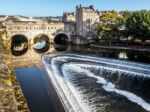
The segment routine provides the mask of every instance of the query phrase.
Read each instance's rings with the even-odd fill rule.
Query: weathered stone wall
[[[2,38],[2,32],[0,32],[0,49],[1,47],[0,52],[0,112],[28,112],[28,107],[26,101],[24,97],[21,89],[14,73],[13,70],[9,69],[7,65],[10,60],[8,59],[10,59],[8,54],[4,54],[6,53],[4,51],[8,50],[3,48],[5,48],[4,45]]]
[[[53,23],[43,22],[45,21],[37,22],[15,22],[9,21],[11,22],[5,22],[6,30],[7,34],[7,38],[10,38],[14,36],[15,35],[23,35],[29,40],[33,40],[34,38],[35,37],[40,34],[44,34],[48,36],[50,41],[53,42],[55,36],[59,33],[65,32],[64,31],[64,23],[59,22]]]
[[[30,62],[37,64],[35,63],[39,63],[38,62],[43,54],[43,53],[40,53],[40,54],[36,52],[35,51],[33,48],[33,41],[35,37],[41,34],[42,34],[46,35],[49,39],[49,43],[53,43],[54,41],[55,36],[56,36],[61,33],[63,33],[67,35],[69,39],[70,42],[70,36],[74,31],[74,29],[75,25],[73,24],[65,23],[67,24],[60,22],[52,22],[38,21],[31,22],[29,21],[5,21],[7,22],[3,22],[4,27],[5,25],[5,30],[6,34],[2,37],[6,39],[4,40],[10,40],[11,42],[11,38],[16,35],[21,35],[25,36],[28,40],[28,45],[29,49],[28,50],[24,55],[17,57],[10,54],[10,59],[9,66],[15,66],[21,64],[26,64]],[[44,53],[50,52],[51,52],[55,49],[50,45],[50,47],[48,51]],[[11,46],[12,45],[8,46],[11,47]],[[30,60],[33,59],[35,60]]]

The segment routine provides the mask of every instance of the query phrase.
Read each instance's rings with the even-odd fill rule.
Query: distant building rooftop
[[[80,4],[81,5],[76,6],[77,8],[88,9],[94,10],[94,9],[93,5],[87,6],[89,7],[84,7]]]

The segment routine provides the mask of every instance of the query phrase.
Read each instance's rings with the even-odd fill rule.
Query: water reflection
[[[50,41],[48,36],[44,35],[45,34],[42,34],[38,35],[34,38],[33,43],[34,43],[33,47],[36,52],[39,53],[44,53],[48,51],[49,49],[49,42],[50,44],[49,40]]]
[[[94,55],[102,57],[114,58],[122,60],[128,60],[135,61],[139,62],[150,63],[150,54],[142,52],[125,51],[117,50],[112,50],[96,48],[91,47],[88,45],[77,45],[68,43],[58,44],[57,45],[55,42],[54,47],[56,50],[56,51],[60,52],[58,51],[64,51],[68,53],[86,54],[87,55]]]
[[[44,53],[48,51],[50,47],[49,43],[45,42],[47,41],[42,41],[40,42],[39,42],[35,44],[34,45],[33,47],[36,52],[39,53]]]
[[[12,37],[11,46],[11,53],[16,56],[18,56],[22,55],[26,53],[28,49],[28,41],[26,37],[22,35],[16,35]]]
[[[30,112],[54,112],[54,109],[52,104],[54,103],[52,102],[51,101],[47,91],[44,80],[43,81],[44,74],[43,76],[44,72],[40,70],[41,69],[34,67],[30,67],[32,68],[20,68],[15,70],[17,78],[18,79],[22,89],[27,101],[29,108]]]
[[[60,44],[54,43],[54,45],[53,45],[56,50],[59,51],[66,51],[68,48],[69,44],[67,43]]]
[[[43,49],[46,45],[46,41],[44,41],[34,44],[34,46],[33,47],[38,50]]]

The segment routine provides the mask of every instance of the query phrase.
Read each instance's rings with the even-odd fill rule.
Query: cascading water
[[[49,76],[66,110],[66,111],[77,112],[150,112],[150,64],[144,64],[132,62],[125,61],[113,60],[105,58],[100,58],[81,55],[69,54],[51,54],[49,55],[45,55],[42,59],[43,65]]]

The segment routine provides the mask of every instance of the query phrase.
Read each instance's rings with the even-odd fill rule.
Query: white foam
[[[145,109],[145,110],[150,111],[150,104],[145,101],[140,97],[130,92],[122,90],[116,89],[111,85],[107,84],[109,85],[104,85],[103,87],[106,91],[110,92],[114,92],[121,95],[125,97],[129,100],[139,105]]]
[[[102,69],[102,68],[113,71],[119,71],[128,73],[131,75],[145,77],[150,78],[150,75],[135,72],[127,70],[123,70],[120,68],[114,68],[97,65],[79,64],[77,64],[70,62],[67,65],[67,59],[74,59],[78,60],[94,62],[97,63],[97,62],[104,63],[112,65],[116,65],[118,66],[132,68],[140,70],[144,70],[148,71],[149,66],[140,64],[137,65],[139,66],[131,66],[135,64],[133,64],[128,62],[118,61],[106,59],[101,58],[101,59],[93,57],[76,55],[79,57],[71,57],[71,55],[69,56],[64,56],[52,57],[51,62],[52,71],[50,70],[47,71],[52,72],[56,75],[51,74],[51,78],[53,79],[53,83],[57,83],[54,85],[57,86],[58,91],[64,93],[60,93],[60,97],[61,96],[63,100],[65,100],[66,97],[66,101],[64,101],[70,103],[71,107],[72,107],[74,112],[78,112],[78,111],[82,112],[82,111],[86,112],[90,112],[96,110],[96,107],[88,102],[89,101],[82,98],[84,97],[81,91],[80,90],[69,82],[69,75],[67,71],[69,70],[73,70],[77,72],[82,72],[86,74],[89,77],[95,78],[97,81],[97,83],[99,83],[103,85],[103,89],[108,92],[112,92],[116,93],[125,97],[129,100],[137,104],[145,109],[145,110],[150,111],[150,104],[140,97],[130,92],[118,89],[115,86],[112,82],[109,82],[105,79],[103,77],[97,76],[87,69],[82,69],[85,68],[89,68],[93,67],[96,69]],[[61,61],[64,63],[66,63],[62,67],[62,71],[66,79],[64,81],[63,77],[59,76],[61,75],[60,72],[57,67],[58,66],[56,63],[57,61]],[[144,66],[147,68],[141,68],[141,67],[145,67]],[[48,67],[45,69],[49,69]],[[46,63],[45,61],[44,64]],[[65,81],[68,80],[67,82]]]
[[[103,84],[103,88],[108,92],[114,92],[121,95],[125,97],[129,100],[139,105],[145,109],[145,110],[150,111],[150,104],[145,101],[140,97],[130,92],[122,90],[116,89],[114,84],[110,82],[108,82],[103,78],[99,76],[95,76],[93,73],[88,70],[87,70],[81,68],[85,66],[82,64],[82,66],[74,64],[70,65],[72,64],[68,64],[63,67],[64,68],[71,69],[77,71],[75,72],[80,72],[78,71],[85,73],[87,76],[97,79],[97,83]],[[92,65],[91,67],[93,67]]]
[[[59,72],[58,68],[56,66],[55,62],[57,62],[57,59],[52,59],[51,62],[51,66],[53,71],[55,75],[54,76],[57,80],[58,85],[59,83],[59,90],[62,90],[58,92],[62,92],[65,94],[60,96],[61,97],[64,99],[66,98],[67,102],[71,105],[72,109],[71,110],[75,112],[79,112],[78,111],[82,112],[82,108],[80,106],[76,101],[75,97],[73,95],[71,90],[70,92],[70,88],[69,90],[68,86],[63,78]],[[70,108],[67,109],[70,111]],[[66,106],[67,108],[67,105]]]
[[[146,64],[134,62],[127,61],[129,60],[124,61],[113,59],[109,58],[111,59],[107,58],[101,57],[95,57],[82,55],[72,54],[66,54],[72,57],[76,56],[84,59],[85,58],[92,59],[90,60],[95,60],[97,62],[98,61],[102,61],[116,63],[120,65],[124,65],[133,66],[140,68],[145,68],[143,69],[148,68],[145,70],[149,70],[148,69],[150,70],[150,66],[149,64]],[[65,56],[66,58],[66,55],[62,55]]]
[[[70,84],[69,78],[69,74],[68,70],[70,70],[70,66],[67,66],[63,65],[62,67],[62,71],[64,76],[67,81],[67,83],[74,95],[77,100],[77,101],[81,107],[84,111],[85,112],[96,112],[97,110],[98,109],[94,108],[94,105],[89,105],[88,101],[82,97],[84,96],[84,97],[86,96],[81,93],[84,91],[80,92],[82,90],[77,89],[77,87],[75,87],[71,82]],[[75,69],[78,71],[78,68]]]
[[[101,60],[103,59],[99,58],[96,60],[92,58],[92,59],[85,58],[75,57],[63,56],[59,56],[61,57],[56,57],[56,59],[60,60],[65,59],[63,60],[68,59],[75,59],[85,61],[96,62],[97,64],[97,62],[111,65],[113,66],[109,67],[106,66],[102,68],[106,68],[110,70],[120,71],[128,73],[131,73],[128,75],[134,76],[138,76],[146,78],[150,78],[150,74],[141,73],[134,71],[133,71],[130,69],[144,70],[148,72],[150,72],[150,69],[143,68],[129,65],[130,64],[126,65],[128,64],[123,64],[123,63],[121,60],[122,63],[119,63],[117,60],[117,64],[116,62],[115,64],[113,59],[112,63],[110,59],[108,63],[106,60]],[[121,67],[126,67],[126,69],[125,69]]]
[[[125,70],[118,68],[112,68],[99,65],[98,66],[96,65],[90,65],[86,64],[86,68],[87,67],[90,67],[88,68],[93,67],[97,69],[104,69],[113,71],[117,72],[116,71],[122,72],[127,74],[122,74],[124,75],[133,76],[134,77],[135,76],[147,78],[150,78],[150,75],[145,74],[141,73],[139,73],[132,71]],[[84,64],[76,64],[76,66],[83,66],[81,65],[85,66]]]

